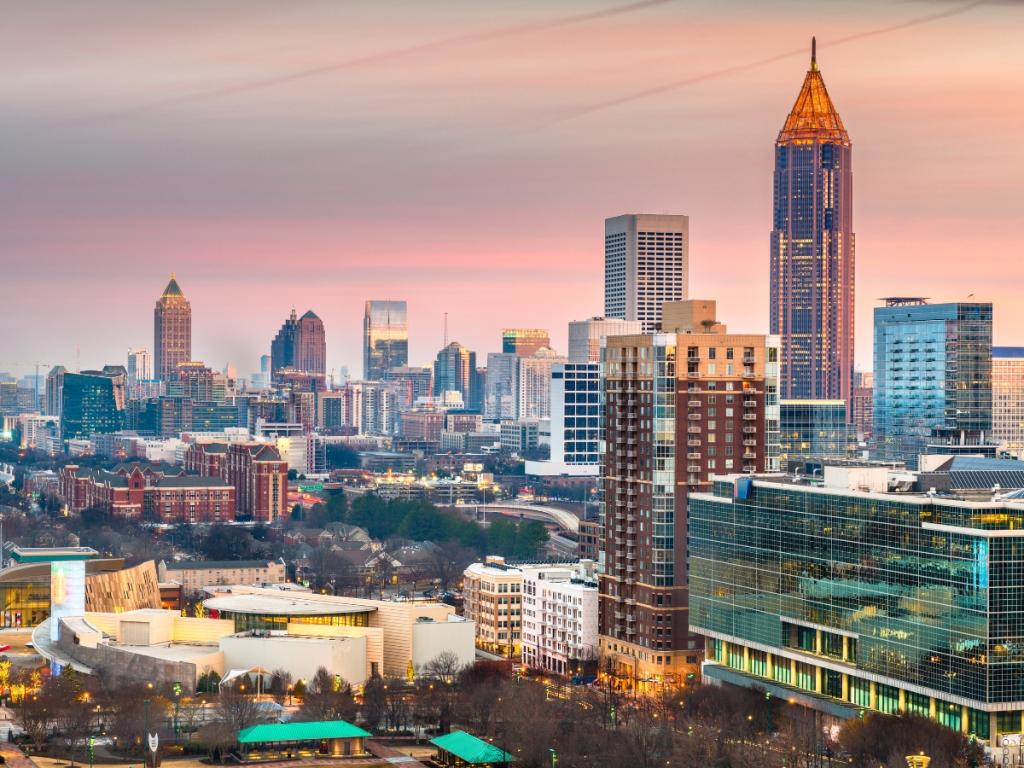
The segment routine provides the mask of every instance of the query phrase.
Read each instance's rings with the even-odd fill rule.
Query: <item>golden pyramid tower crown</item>
[[[807,72],[799,94],[777,138],[777,144],[833,143],[849,146],[850,140],[839,114],[830,98],[816,61],[816,41],[812,38],[811,67]]]

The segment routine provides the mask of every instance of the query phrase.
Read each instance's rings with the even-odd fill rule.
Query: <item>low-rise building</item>
[[[528,667],[560,675],[578,675],[596,668],[598,641],[598,584],[592,560],[585,560],[573,565],[529,566],[523,567],[522,606],[522,661]]]
[[[520,653],[523,573],[519,568],[506,564],[504,557],[488,556],[485,561],[471,564],[465,570],[463,576],[464,615],[476,625],[476,644],[481,648],[510,658]]]

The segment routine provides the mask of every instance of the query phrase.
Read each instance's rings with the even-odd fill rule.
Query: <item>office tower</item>
[[[502,330],[502,352],[522,356],[533,356],[540,348],[551,348],[549,332],[545,329],[511,329],[507,328]]]
[[[622,688],[652,692],[684,682],[686,676],[699,674],[703,642],[689,632],[687,570],[687,502],[689,494],[710,489],[713,474],[775,470],[778,462],[778,339],[767,335],[730,333],[716,320],[713,300],[666,303],[662,333],[611,337],[606,340],[604,370],[605,379],[604,532],[605,569],[600,578],[600,667]]]
[[[627,214],[605,220],[605,317],[641,321],[644,333],[653,332],[659,327],[663,303],[682,300],[688,297],[689,223],[686,215]]]
[[[60,417],[62,406],[62,394],[63,380],[66,370],[64,366],[58,365],[53,367],[47,375],[45,387],[45,393],[44,414],[50,416]]]
[[[954,457],[951,466],[966,465],[964,472],[933,472],[926,476],[880,467],[825,467],[821,483],[794,482],[790,475],[717,477],[712,491],[690,495],[690,621],[694,631],[706,637],[705,681],[743,686],[817,711],[826,730],[837,719],[862,718],[866,711],[915,713],[996,746],[1005,733],[1020,737],[1024,692],[1020,685],[1024,662],[1014,651],[1020,632],[1019,596],[1024,593],[1024,574],[1016,550],[1024,509],[1019,493],[992,500],[991,485],[1009,481],[1021,488],[1019,462]],[[989,476],[982,494],[974,483],[980,474]]]
[[[855,372],[852,396],[851,423],[858,441],[866,441],[871,439],[873,427],[873,372]]]
[[[87,438],[91,435],[114,432],[124,428],[125,383],[126,373],[122,366],[109,366],[100,371],[83,371],[79,373],[64,372],[62,376],[60,417],[61,440]]]
[[[323,321],[310,309],[297,321],[294,351],[294,368],[303,372],[321,375],[326,375],[326,346],[325,333]]]
[[[803,460],[840,459],[852,458],[856,452],[856,435],[848,424],[846,402],[839,400],[780,400],[780,460],[786,470],[786,461],[796,462],[797,466],[791,466],[787,469],[801,469],[799,462]]]
[[[602,337],[638,334],[644,332],[641,321],[631,321],[617,318],[594,317],[584,320],[570,322],[568,326],[568,362],[573,363],[599,362]]]
[[[565,364],[566,358],[547,348],[542,348],[532,357],[519,357],[517,361],[516,406],[515,419],[547,419],[550,415],[552,369],[557,364]]]
[[[168,395],[175,397],[185,397],[197,401],[218,401],[222,402],[225,398],[223,384],[220,388],[219,398],[215,392],[214,372],[201,361],[188,361],[179,364],[174,375],[168,383]]]
[[[993,411],[992,436],[995,443],[999,444],[1001,449],[1019,459],[1024,457],[1024,347],[994,347],[992,365]]]
[[[977,446],[984,442],[992,427],[992,305],[988,303],[964,303],[928,304],[925,299],[900,297],[885,299],[885,306],[874,309],[874,437],[878,458],[907,462],[908,466],[916,468],[919,455],[928,452],[928,445],[945,444],[950,452],[954,446]]]
[[[461,394],[463,403],[468,405],[473,399],[471,388],[477,379],[476,368],[476,353],[460,345],[457,341],[453,341],[438,353],[434,365],[434,396],[442,396],[446,392],[457,392]]]
[[[172,273],[170,280],[155,307],[154,314],[154,351],[155,379],[164,381],[172,378],[179,363],[191,360],[191,308]]]
[[[552,365],[550,373],[550,451],[548,461],[527,461],[526,474],[534,475],[598,476],[600,463],[600,442],[603,438],[603,411],[600,388],[600,367],[598,362],[562,362]]]
[[[364,366],[364,380],[384,381],[389,370],[408,365],[408,339],[407,306],[406,301],[370,300],[365,303],[363,334]]]
[[[428,398],[432,395],[433,372],[431,367],[420,367],[400,366],[389,370],[386,374],[386,379],[392,386],[397,398],[397,404],[400,411],[410,410],[421,398]]]
[[[786,399],[842,399],[849,407],[853,374],[854,348],[854,237],[852,223],[852,175],[850,138],[830,98],[817,65],[812,41],[811,64],[798,97],[777,138],[775,154],[773,222],[770,264],[770,331],[782,338],[782,397]]]
[[[260,358],[260,387],[269,387],[272,377],[272,355],[262,355]]]
[[[147,349],[142,347],[136,347],[128,349],[127,370],[127,384],[130,397],[137,398],[142,388],[142,382],[147,382],[153,379],[153,358]]]
[[[518,365],[518,357],[513,353],[488,353],[485,381],[484,408],[485,418],[492,421],[515,418]]]
[[[291,312],[271,342],[271,378],[275,381],[279,371],[295,369],[296,346],[298,323],[296,312],[293,308]]]

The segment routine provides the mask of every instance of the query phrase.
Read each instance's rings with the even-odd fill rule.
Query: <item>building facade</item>
[[[523,572],[517,567],[507,565],[503,557],[489,556],[481,563],[474,563],[467,567],[463,575],[464,616],[474,622],[477,646],[492,653],[509,658],[519,657],[522,626],[522,598]]]
[[[82,439],[94,434],[115,432],[125,427],[125,377],[124,368],[119,366],[107,366],[101,371],[84,371],[80,373],[61,372],[60,377],[60,427],[62,440]]]
[[[476,353],[464,347],[455,340],[438,352],[434,366],[434,396],[443,396],[445,392],[460,392],[464,404],[469,405],[475,399],[473,389],[477,383],[476,364]]]
[[[547,419],[551,413],[551,397],[552,375],[555,366],[566,363],[566,359],[548,348],[543,348],[533,356],[517,358],[517,382],[515,396],[515,419]]]
[[[788,460],[834,458],[849,458],[855,455],[857,446],[856,436],[847,421],[847,410],[845,402],[838,400],[828,401],[780,400],[780,461],[784,463]]]
[[[855,245],[852,220],[853,201],[851,140],[829,96],[812,50],[811,65],[799,94],[775,143],[774,199],[770,254],[770,331],[782,340],[782,396],[786,399],[841,399],[850,406],[854,358],[854,315]]]
[[[173,273],[170,280],[156,304],[154,311],[154,373],[157,380],[165,381],[171,378],[176,371],[178,364],[192,360],[191,339],[191,307],[180,288]]]
[[[659,329],[663,303],[670,301],[680,301],[688,297],[689,223],[687,215],[628,214],[605,219],[605,317],[641,322],[644,334]]]
[[[180,585],[185,593],[189,595],[200,593],[206,586],[235,585],[260,586],[271,584],[282,584],[287,581],[286,566],[282,559],[266,561],[262,560],[248,561],[173,561],[169,563],[161,561],[157,567],[160,583],[175,582]]]
[[[1024,458],[1024,347],[994,347],[992,363],[993,410],[992,438],[1002,450],[1019,459]]]
[[[598,586],[592,561],[584,561],[571,566],[528,566],[523,568],[522,601],[522,661],[525,666],[553,674],[573,676],[594,668],[597,657],[598,617]]]
[[[878,458],[903,462],[913,469],[930,444],[941,443],[967,445],[982,443],[992,430],[992,305],[988,303],[963,303],[927,304],[923,298],[899,298],[885,299],[885,306],[874,309],[874,418],[873,437]]]
[[[691,625],[708,640],[705,678],[758,688],[841,719],[860,716],[866,711],[916,713],[994,745],[1020,739],[1024,709],[1024,659],[1017,650],[1020,631],[1019,597],[1024,591],[1019,564],[1024,505],[1020,499],[993,499],[988,488],[975,496],[892,490],[911,487],[914,475],[901,470],[825,467],[823,486],[796,484],[784,477],[718,477],[711,492],[690,496]]]
[[[851,424],[859,441],[866,442],[871,441],[873,430],[873,384],[874,378],[872,372],[855,372],[852,396],[851,417]]]
[[[395,393],[398,411],[406,411],[412,409],[419,400],[432,397],[433,373],[431,367],[407,366],[400,366],[387,371],[385,378]]]
[[[384,380],[391,369],[408,366],[408,336],[407,305],[405,301],[390,301],[372,300],[365,303],[363,329],[364,379],[371,381]]]
[[[715,302],[696,300],[666,304],[663,324],[674,332],[607,338],[605,352],[604,570],[600,576],[599,651],[602,673],[617,689],[650,690],[662,685],[677,685],[698,671],[704,643],[689,630],[687,571],[687,496],[710,487],[712,476],[723,471],[752,472],[778,468],[778,339],[762,335],[732,334],[715,319]]]

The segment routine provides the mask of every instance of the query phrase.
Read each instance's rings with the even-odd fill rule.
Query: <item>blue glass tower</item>
[[[916,467],[918,458],[931,443],[963,444],[980,443],[992,428],[992,305],[988,303],[953,303],[929,305],[921,298],[891,298],[874,310],[874,437],[879,458],[905,461],[911,467]]]
[[[829,96],[817,64],[812,40],[812,61],[795,104],[777,138],[775,153],[773,229],[771,236],[770,319],[771,333],[780,335],[782,344],[781,383],[783,399],[843,400],[849,409],[852,388],[854,349],[854,236],[852,228],[852,186],[851,141]]]

